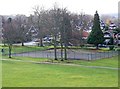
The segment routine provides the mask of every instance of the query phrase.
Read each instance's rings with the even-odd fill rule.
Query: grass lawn
[[[44,50],[48,49],[47,45],[46,47],[42,47],[32,46],[13,46],[12,49],[12,53],[20,53],[25,52],[38,51]],[[8,54],[8,46],[2,46],[4,47],[0,46],[0,50],[1,49],[3,48],[4,50],[4,54]]]
[[[37,46],[19,46],[13,45],[12,48],[12,53],[17,53],[26,52],[37,51],[49,49],[54,49],[54,47],[52,46],[39,47]],[[101,51],[99,52],[105,51],[109,51],[109,49],[107,48],[101,48],[98,50],[97,50],[93,47],[94,48],[86,47],[88,48],[84,47],[86,48],[76,47],[72,46],[74,47],[68,47],[71,49],[80,50],[93,51]],[[4,54],[8,54],[8,46],[4,46],[0,45],[0,49],[4,48],[2,49],[4,49]],[[59,49],[60,49],[60,47],[56,47]]]
[[[111,58],[105,58],[97,60],[90,61],[82,60],[66,60],[62,61],[58,60],[58,61],[51,59],[52,60],[45,58],[39,58],[25,57],[21,56],[23,57],[16,56],[16,57],[9,58],[6,56],[1,57],[4,59],[8,59],[21,60],[29,61],[44,62],[51,62],[55,63],[53,62],[57,63],[56,62],[65,64],[66,63],[76,64],[80,65],[93,66],[102,66],[107,67],[111,67],[115,68],[113,67],[117,68],[118,66],[118,56],[115,56]]]
[[[0,89],[2,86],[2,61],[0,61]],[[0,60],[1,58],[1,53],[0,55]]]
[[[118,85],[118,70],[108,69],[94,68],[90,68],[79,66],[58,65],[54,64],[39,64],[24,62],[20,62],[4,60],[2,62],[3,72],[2,70],[3,87],[117,87]],[[77,61],[71,62],[71,63],[87,65],[94,66],[105,66],[116,67],[117,69],[118,63],[117,57],[112,57],[114,58],[100,60],[92,61],[91,62],[87,61]],[[24,58],[19,57],[13,59],[20,60],[33,60],[42,61],[47,59],[30,58],[28,57]],[[13,60],[12,58],[11,60]]]
[[[113,67],[117,68],[118,66],[118,56],[115,56],[111,58],[105,58],[97,60],[89,61],[79,60],[81,61],[75,60],[70,60],[71,63],[83,65],[90,66],[104,66],[105,68],[105,66],[109,67]]]

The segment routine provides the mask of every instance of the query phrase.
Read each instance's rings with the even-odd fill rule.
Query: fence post
[[[101,52],[99,52],[99,56],[101,60]]]
[[[102,52],[99,52],[100,56],[100,60],[102,57]]]
[[[74,60],[75,58],[75,51],[74,53]]]
[[[104,50],[103,56],[104,54],[104,58],[106,58],[105,52]]]
[[[109,58],[109,51],[107,51],[107,58]]]
[[[95,53],[95,60],[96,58],[96,51]]]
[[[91,61],[92,59],[92,51],[91,53]]]
[[[112,56],[114,56],[114,52],[116,51],[112,51]]]
[[[113,57],[113,51],[111,51],[111,57]]]
[[[49,58],[51,58],[52,55],[50,50],[50,54]]]
[[[89,60],[89,52],[88,54],[88,62]]]
[[[47,59],[50,59],[48,57],[48,53],[47,55]]]
[[[115,50],[115,55],[118,55],[119,57],[119,50],[117,50],[116,52]]]

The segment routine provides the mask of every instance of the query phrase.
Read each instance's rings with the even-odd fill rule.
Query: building
[[[32,25],[26,34],[30,36],[32,41],[36,41],[37,39],[38,34],[38,30],[33,26]]]
[[[107,31],[105,32],[104,33],[104,37],[105,39],[104,44],[107,45],[109,44],[110,40],[113,36],[112,33],[111,33]]]
[[[120,46],[120,33],[119,33],[116,35],[117,39],[117,45]]]
[[[112,22],[109,26],[109,29],[112,30],[116,29],[118,27],[113,23]]]
[[[82,39],[86,40],[89,35],[90,31],[89,29],[89,31],[83,30],[82,35]]]

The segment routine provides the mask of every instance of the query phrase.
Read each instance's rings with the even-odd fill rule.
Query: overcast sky
[[[23,14],[28,15],[32,13],[33,13],[33,7],[37,5],[41,6],[39,7],[43,6],[47,9],[52,8],[55,2],[60,6],[58,7],[67,7],[68,10],[72,12],[79,13],[81,13],[81,11],[86,12],[84,13],[93,15],[95,12],[97,10],[99,14],[103,14],[118,13],[118,1],[120,0],[0,0],[0,15],[8,15]]]

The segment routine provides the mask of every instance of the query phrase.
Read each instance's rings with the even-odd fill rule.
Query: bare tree
[[[12,48],[13,43],[17,41],[18,40],[17,37],[18,39],[17,28],[15,21],[13,20],[11,19],[13,18],[8,18],[8,20],[3,22],[2,26],[3,24],[3,37],[7,44],[8,44],[9,50],[9,58],[11,58],[11,54]]]
[[[55,39],[54,40],[54,46],[55,54],[55,58],[57,58],[57,56],[56,51],[57,53],[56,49],[57,50],[56,48],[57,44],[56,46],[57,40],[56,42],[57,38],[56,40],[57,36],[61,35],[60,36],[60,40],[61,50],[61,59],[63,62],[63,53],[64,55],[64,59],[67,59],[67,47],[69,43],[72,36],[71,37],[72,30],[70,20],[71,22],[70,14],[67,10],[66,8],[61,9],[57,7],[53,7],[55,8],[52,10],[51,9],[53,19],[52,24],[53,22],[53,32],[52,30]],[[64,54],[63,51],[63,47],[64,49]]]
[[[43,46],[43,44],[42,40],[46,33],[47,28],[46,27],[48,24],[47,25],[48,21],[47,23],[48,19],[47,21],[48,17],[48,13],[47,15],[48,11],[43,8],[41,8],[38,6],[34,8],[34,13],[36,20],[35,18],[36,23],[35,21],[35,26],[38,30],[38,36],[40,39],[40,46]]]
[[[63,62],[63,53],[64,55],[64,59],[67,59],[67,47],[69,43],[72,36],[71,37],[72,29],[71,25],[70,20],[71,22],[70,13],[66,10],[68,9],[64,8],[62,9],[55,6],[54,7],[51,11],[50,9],[51,18],[52,16],[51,21],[51,31],[54,37],[54,46],[55,58],[57,61],[57,42],[58,44],[57,39],[58,35],[60,38],[59,39],[61,47],[61,59]],[[64,48],[64,53],[63,51]]]
[[[26,42],[26,33],[28,32],[27,23],[26,25],[27,21],[26,23],[27,19],[26,16],[22,15],[17,15],[15,19],[17,27],[17,31],[19,34],[18,33],[19,37],[18,39],[22,44],[23,47],[24,45],[25,40]]]
[[[50,20],[51,22],[50,26],[51,24],[50,28],[51,26],[51,33],[54,37],[54,48],[55,60],[57,60],[57,37],[59,34],[59,23],[60,25],[59,16],[59,7],[58,9],[55,5],[54,7],[51,11],[50,9],[50,13],[49,11],[51,18]]]
[[[72,37],[72,27],[71,22],[70,13],[65,9],[63,9],[63,19],[62,23],[63,29],[63,35],[64,49],[64,59],[67,60],[67,50],[70,40]]]

